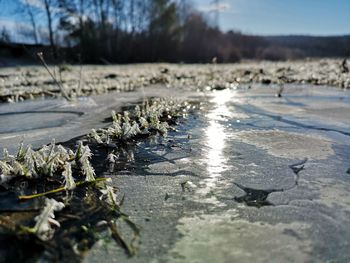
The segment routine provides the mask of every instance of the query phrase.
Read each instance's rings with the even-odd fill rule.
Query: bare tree
[[[35,43],[36,44],[40,43],[39,42],[38,36],[37,25],[35,17],[35,13],[36,11],[34,6],[30,4],[28,0],[24,0],[25,8],[26,9],[24,9],[29,18],[31,26],[32,26],[32,36]]]
[[[5,27],[3,27],[0,35],[0,41],[2,42],[9,43],[11,40],[10,35],[8,31]]]
[[[50,45],[53,51],[54,56],[57,56],[57,52],[54,38],[53,21],[53,9],[54,1],[52,0],[42,0],[44,1],[44,5],[47,18],[47,24],[49,33],[49,37]]]

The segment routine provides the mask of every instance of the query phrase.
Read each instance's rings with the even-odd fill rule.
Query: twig
[[[76,92],[79,97],[81,95],[82,83],[82,71],[83,67],[84,66],[80,65],[79,77],[79,81],[77,90]]]
[[[39,59],[56,84],[59,87],[63,97],[67,100],[70,101],[72,100],[66,92],[64,88],[57,80],[57,79],[52,73],[49,68],[44,59],[43,54],[42,52],[38,52],[37,55]]]

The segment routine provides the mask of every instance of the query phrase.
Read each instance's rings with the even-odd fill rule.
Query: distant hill
[[[289,35],[285,36],[266,36],[262,37],[268,44],[269,46],[273,46],[291,49],[295,52],[299,52],[299,56],[304,57],[346,57],[350,56],[350,35],[338,36],[316,36]]]

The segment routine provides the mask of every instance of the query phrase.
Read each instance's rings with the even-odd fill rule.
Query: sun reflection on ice
[[[202,183],[197,192],[202,197],[204,197],[212,191],[218,183],[222,174],[227,168],[227,159],[225,156],[224,152],[228,135],[222,122],[230,118],[230,109],[228,106],[228,102],[232,101],[235,93],[231,90],[227,89],[226,90],[214,92],[214,97],[209,101],[214,104],[214,108],[207,115],[209,125],[205,130],[205,134],[204,138],[206,149],[203,162],[206,166],[208,176]],[[217,203],[217,200],[211,200],[211,202]],[[209,201],[207,198],[205,201]]]

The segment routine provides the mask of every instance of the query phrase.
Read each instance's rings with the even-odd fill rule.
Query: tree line
[[[49,46],[52,57],[68,61],[86,63],[122,63],[145,62],[169,62],[202,63],[210,62],[214,57],[219,62],[236,62],[242,59],[270,59],[274,60],[299,58],[314,54],[320,55],[309,45],[305,45],[305,42],[289,45],[278,39],[246,35],[236,31],[223,32],[216,26],[211,24],[205,15],[195,10],[188,0],[15,0],[18,7],[17,14],[27,21],[29,26],[20,32],[37,44],[44,44]],[[350,52],[347,45],[342,42],[344,47],[341,56]],[[8,37],[4,31],[3,36]],[[316,41],[313,45],[317,47]],[[327,42],[328,46],[333,44]],[[332,56],[331,52],[326,54]]]

